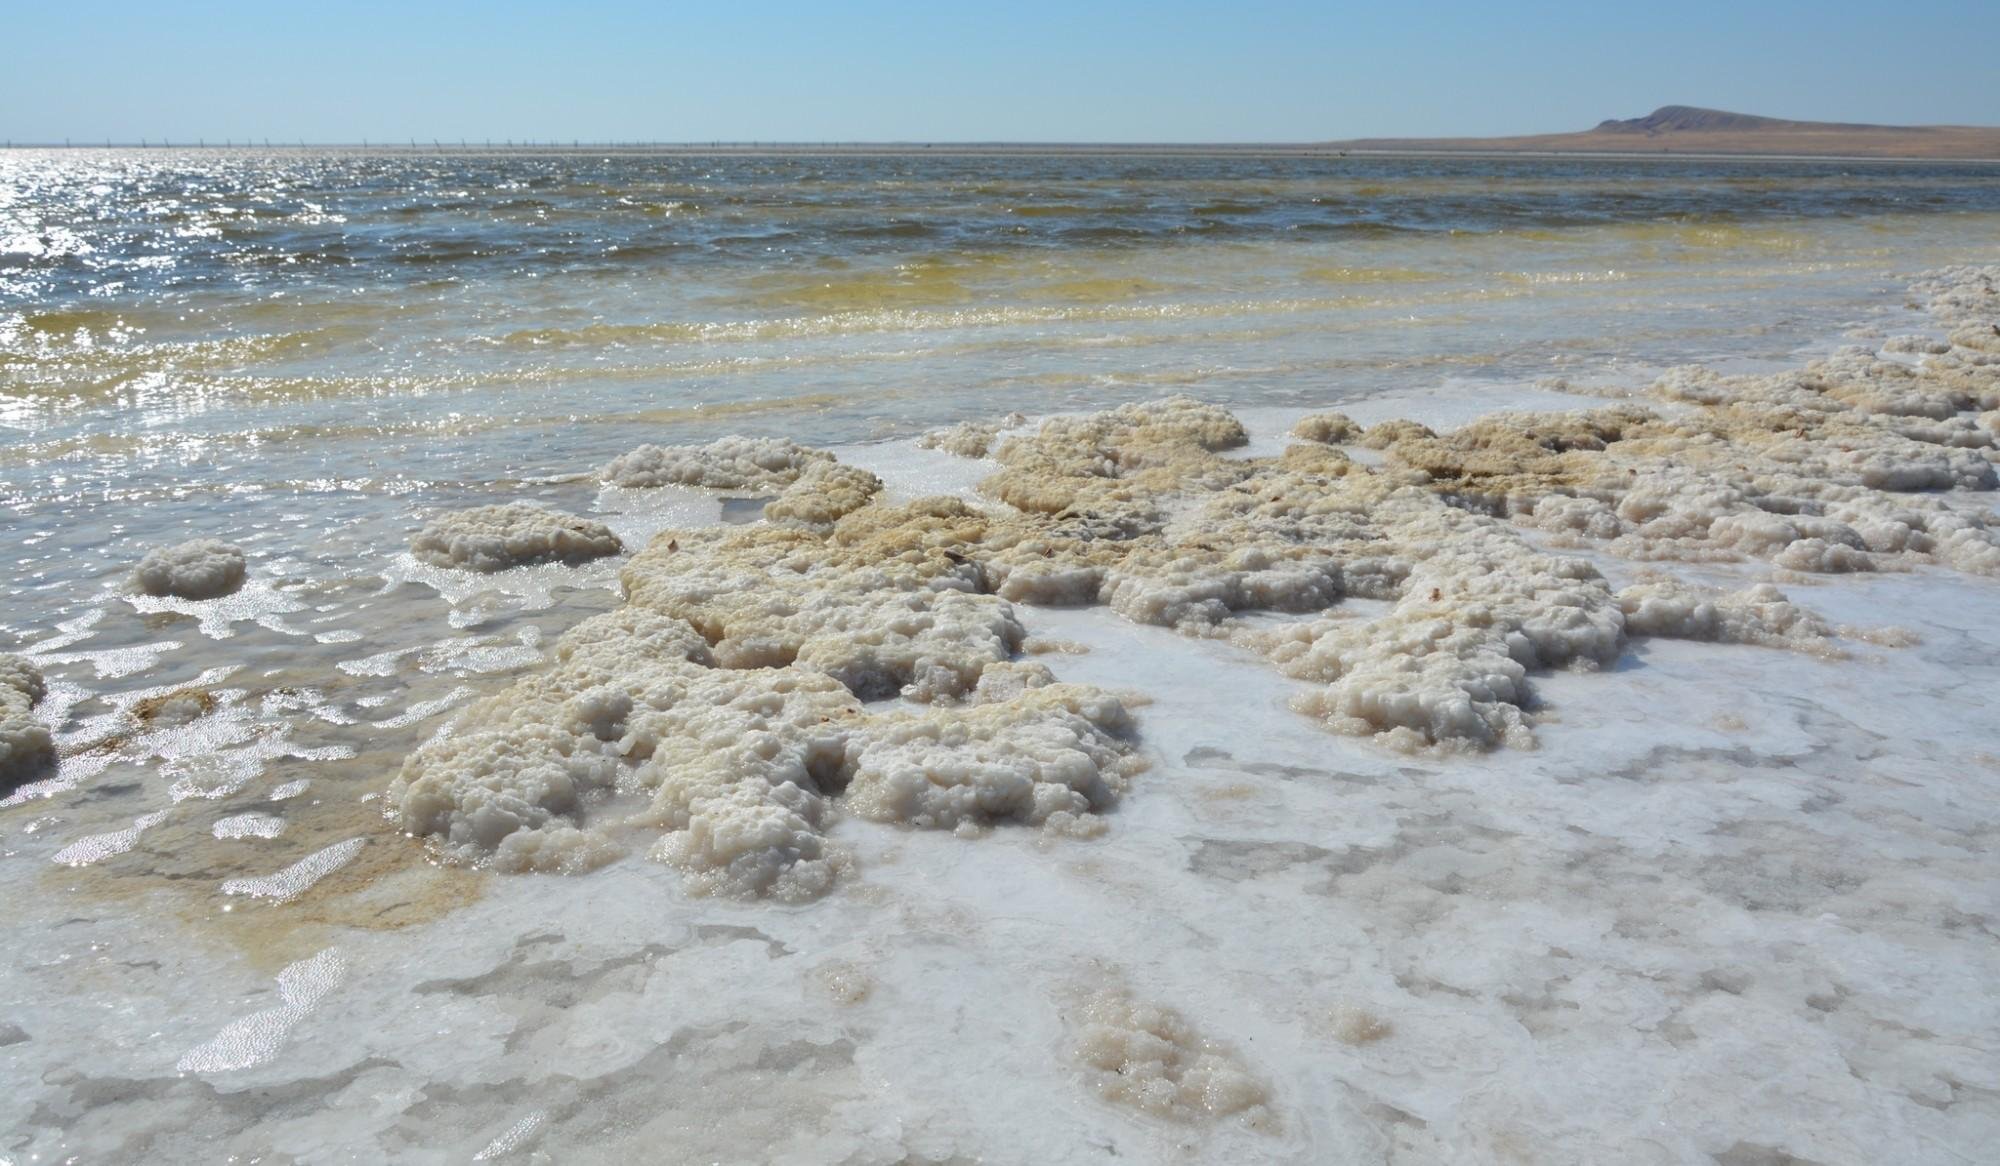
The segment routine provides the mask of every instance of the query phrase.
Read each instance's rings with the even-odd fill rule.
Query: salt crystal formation
[[[1345,444],[1360,441],[1364,433],[1363,428],[1344,414],[1336,411],[1309,415],[1299,420],[1291,430],[1291,435],[1302,440],[1331,444]]]
[[[169,547],[156,548],[144,557],[134,572],[133,581],[139,590],[150,596],[203,600],[230,594],[240,588],[246,576],[246,559],[240,548],[213,539],[194,539]]]
[[[1107,991],[1087,1000],[1075,1052],[1093,1087],[1106,1100],[1174,1121],[1207,1122],[1234,1116],[1256,1127],[1271,1125],[1266,1087],[1249,1072],[1231,1048],[1202,1036],[1176,1010],[1137,1001],[1124,991]]]
[[[431,520],[412,541],[412,552],[418,559],[434,566],[492,572],[523,566],[555,562],[574,564],[619,553],[623,548],[619,539],[603,523],[529,503],[507,503],[445,513]]]
[[[1012,413],[999,422],[966,421],[950,427],[929,432],[918,438],[916,443],[920,448],[935,449],[968,458],[983,458],[989,455],[1000,434],[1004,431],[1019,428],[1026,424],[1026,418],[1021,413]]]
[[[651,856],[685,870],[696,890],[802,899],[827,890],[845,862],[823,839],[836,800],[866,818],[963,831],[1014,821],[1062,833],[1089,833],[1134,772],[1129,716],[1117,700],[1095,689],[1055,683],[1044,668],[1025,678],[1007,660],[1024,635],[1007,604],[968,585],[968,568],[930,542],[963,506],[938,499],[904,508],[869,507],[871,521],[816,529],[795,523],[664,535],[626,569],[627,607],[580,623],[557,643],[554,667],[474,706],[452,734],[413,754],[388,792],[391,812],[414,834],[437,835],[447,856],[515,870],[579,870],[615,854],[611,826],[641,827],[659,833]],[[867,712],[861,698],[900,692],[930,708]],[[644,804],[616,813],[606,805],[620,793]],[[982,686],[981,675],[995,665],[1005,682]]]
[[[33,715],[33,709],[45,695],[46,687],[42,672],[29,661],[17,655],[0,655],[0,789],[10,789],[49,763],[53,757],[53,744],[49,728]]]
[[[704,446],[672,446],[644,445],[611,461],[600,472],[606,483],[624,487],[649,487],[678,485],[729,490],[769,490],[793,484],[810,466],[833,461],[833,455],[783,439],[728,436]]]
[[[1588,561],[1548,550],[1582,546],[1640,561],[1763,562],[1789,573],[1944,567],[2000,575],[2000,539],[1980,492],[1993,489],[2000,378],[1996,268],[1934,272],[1917,286],[1954,340],[1907,363],[1848,349],[1794,372],[1748,378],[1677,369],[1652,388],[1663,409],[1631,404],[1588,411],[1490,416],[1442,434],[1410,421],[1382,421],[1358,435],[1381,463],[1361,465],[1330,443],[1358,436],[1338,414],[1312,418],[1278,457],[1224,457],[1248,437],[1230,413],[1186,396],[1051,420],[998,446],[983,507],[940,496],[892,506],[875,478],[824,453],[746,439],[627,455],[606,476],[783,489],[760,524],[663,533],[623,571],[628,607],[579,625],[558,647],[555,667],[475,706],[457,732],[412,756],[391,791],[392,813],[456,857],[518,869],[575,869],[612,852],[596,806],[618,792],[648,800],[628,821],[661,833],[652,851],[708,888],[805,898],[826,888],[842,865],[823,837],[836,802],[870,818],[973,833],[1004,820],[1087,834],[1133,773],[1129,716],[1116,700],[1018,660],[1026,633],[1013,604],[1103,604],[1130,620],[1243,642],[1312,687],[1298,706],[1333,729],[1404,749],[1531,746],[1534,672],[1607,665],[1636,634],[1839,653],[1835,631],[1768,583],[1725,594],[1653,577],[1617,593]],[[1341,618],[1348,596],[1389,603],[1372,618]],[[1275,628],[1240,618],[1249,611],[1302,615]],[[901,695],[898,711],[865,710],[863,701]]]

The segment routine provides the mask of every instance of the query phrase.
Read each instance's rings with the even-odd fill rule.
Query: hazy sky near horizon
[[[100,3],[13,4],[2,22],[13,50],[0,77],[0,138],[20,141],[185,140],[774,140],[1299,141],[1350,137],[1555,132],[1678,102],[1811,120],[2000,124],[2000,2],[1917,0],[1894,7],[1837,0],[1623,5],[1565,0],[1526,11],[1476,0],[1388,6],[1335,3],[1067,3],[1033,0],[994,5],[769,1],[755,6],[604,1],[578,4],[272,3]]]

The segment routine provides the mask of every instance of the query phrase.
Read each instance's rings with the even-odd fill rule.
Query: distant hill
[[[1946,126],[1896,126],[1787,120],[1683,105],[1667,105],[1641,118],[1605,120],[1590,130],[1568,133],[1486,138],[1363,139],[1325,143],[1327,147],[1360,150],[1388,150],[1595,153],[1659,153],[1941,159],[2000,159],[2000,127]]]

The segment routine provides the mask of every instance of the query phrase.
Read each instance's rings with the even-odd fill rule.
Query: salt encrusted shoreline
[[[837,803],[873,819],[968,831],[1011,820],[1069,832],[1094,830],[1137,766],[1130,715],[1110,692],[1056,682],[1045,666],[1018,660],[1026,630],[1012,604],[1105,605],[1131,621],[1239,640],[1313,688],[1298,706],[1333,729],[1411,751],[1532,746],[1535,671],[1607,665],[1634,635],[1732,641],[1839,655],[1839,631],[1767,583],[1724,594],[1663,574],[1617,591],[1588,560],[1553,551],[1586,548],[1644,563],[1766,561],[1778,580],[1810,573],[1938,567],[2000,575],[2000,533],[1970,492],[1992,490],[2000,416],[2000,268],[1949,268],[1914,285],[1952,341],[1904,360],[1853,347],[1789,373],[1739,377],[1673,369],[1638,403],[1559,413],[1498,413],[1441,434],[1409,420],[1358,427],[1338,413],[1307,418],[1277,457],[1227,457],[1248,435],[1228,411],[1184,397],[1053,419],[999,444],[978,505],[943,496],[891,503],[875,475],[800,446],[732,438],[701,448],[644,447],[606,468],[608,482],[783,490],[755,526],[665,532],[624,569],[625,610],[581,624],[558,647],[553,667],[475,705],[452,734],[413,754],[390,789],[389,811],[410,832],[438,836],[450,857],[516,869],[582,869],[616,852],[620,826],[658,832],[652,851],[707,889],[802,898],[825,891],[845,862],[823,836]],[[1000,427],[961,426],[929,444],[969,455],[982,454]],[[1391,604],[1372,618],[1354,619],[1337,606],[1349,596]],[[1252,611],[1307,616],[1273,627],[1243,620]],[[645,798],[637,813],[609,812],[613,792]],[[897,694],[912,703],[884,712],[863,702]],[[1369,463],[1348,457],[1340,442],[1382,451]]]

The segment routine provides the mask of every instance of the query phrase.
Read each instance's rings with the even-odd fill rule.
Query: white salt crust
[[[1363,428],[1344,413],[1336,412],[1310,414],[1300,419],[1290,431],[1292,436],[1302,440],[1331,444],[1346,444],[1360,441],[1364,434]]]
[[[1267,1107],[1269,1089],[1244,1065],[1234,1048],[1201,1035],[1177,1010],[1136,1000],[1126,990],[1114,988],[1095,993],[1083,1002],[1074,1052],[1092,1088],[1107,1101],[1172,1121],[1202,1123],[1229,1117],[1268,1131],[1277,1121]]]
[[[607,484],[624,487],[651,487],[671,484],[729,490],[772,490],[792,484],[812,465],[833,461],[832,455],[785,439],[744,437],[731,435],[702,446],[675,446],[643,445],[609,462],[599,473]]]
[[[448,512],[433,518],[412,541],[412,552],[418,559],[433,566],[492,572],[523,566],[555,562],[574,564],[619,553],[624,548],[615,534],[603,523],[529,503],[515,502]]]
[[[923,434],[915,443],[921,448],[938,450],[967,458],[984,458],[990,453],[1000,434],[1005,431],[1019,428],[1027,424],[1024,415],[1018,412],[1009,415],[998,422],[967,421]]]
[[[192,600],[211,599],[232,593],[241,587],[246,575],[246,559],[240,548],[212,539],[202,538],[152,550],[144,556],[133,575],[133,584],[145,594],[158,597],[169,596]]]
[[[651,856],[682,869],[698,891],[801,899],[823,894],[847,863],[823,838],[836,798],[860,816],[930,828],[967,830],[1009,821],[1087,835],[1132,773],[1129,717],[1118,701],[1096,690],[1039,682],[1013,686],[1002,699],[919,711],[866,712],[856,694],[900,678],[912,697],[978,696],[976,678],[1020,633],[1003,603],[954,591],[905,593],[843,612],[823,603],[818,624],[777,624],[753,648],[803,656],[785,664],[744,658],[727,665],[717,650],[745,650],[743,642],[724,638],[715,648],[686,621],[641,603],[585,621],[558,641],[554,667],[472,707],[452,735],[418,750],[389,789],[390,811],[407,831],[436,837],[447,856],[513,870],[583,871],[617,853],[619,826],[658,832]],[[619,792],[644,801],[619,811],[603,804]]]
[[[52,736],[47,725],[35,717],[33,710],[47,692],[43,674],[33,663],[17,655],[0,654],[0,790],[10,789],[48,766],[54,757]]]

